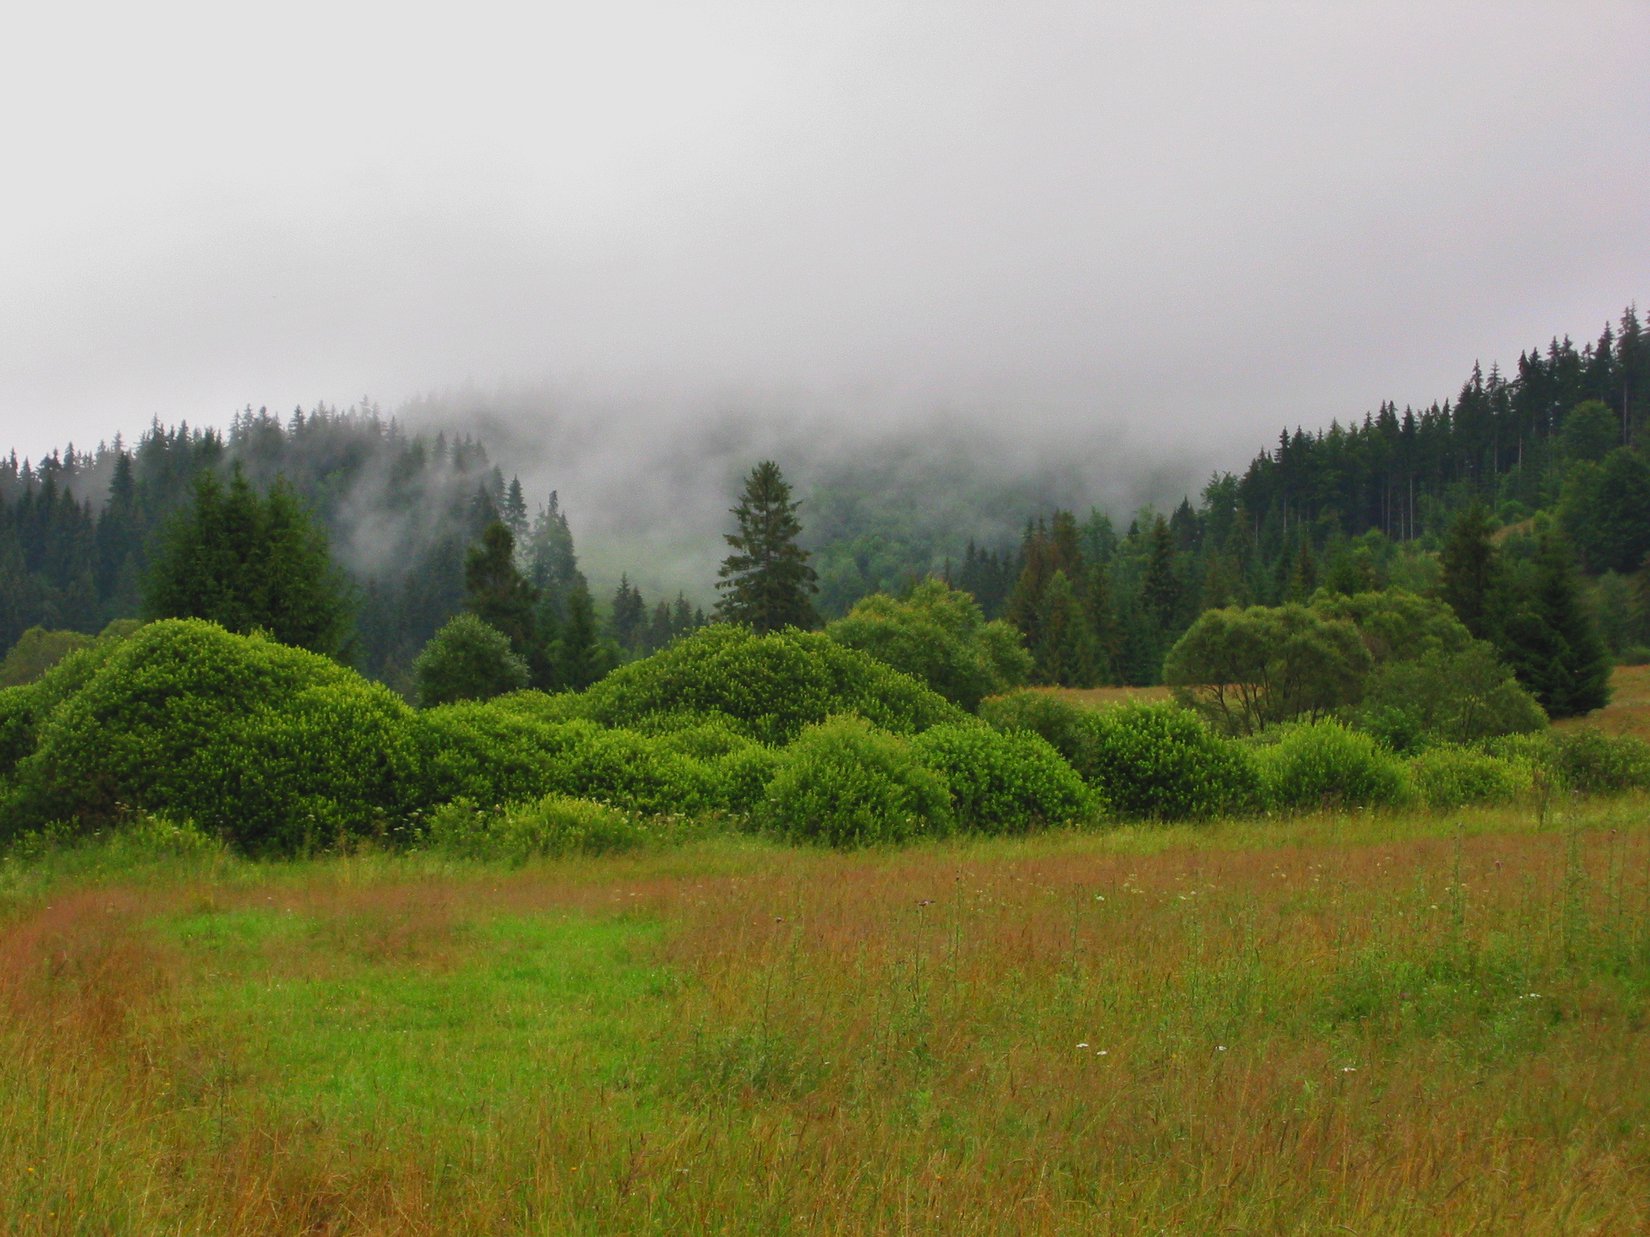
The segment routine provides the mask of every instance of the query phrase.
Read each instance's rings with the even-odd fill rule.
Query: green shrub
[[[724,716],[673,713],[647,715],[628,729],[653,737],[665,748],[698,759],[707,760],[727,756],[755,745],[743,726]]]
[[[1339,807],[1396,807],[1414,798],[1403,764],[1368,735],[1350,730],[1337,721],[1330,720],[1287,728],[1275,744],[1256,749],[1268,800],[1274,807],[1291,812]]]
[[[1505,734],[1538,732],[1547,726],[1547,717],[1533,696],[1518,683],[1511,670],[1498,661],[1490,645],[1479,640],[1455,649],[1433,648],[1412,659],[1390,661],[1379,666],[1369,678],[1363,702],[1354,714],[1357,724],[1396,751],[1414,750],[1430,742],[1465,744]]]
[[[35,626],[24,631],[15,644],[0,662],[0,686],[7,687],[21,685],[36,681],[53,666],[69,654],[89,646],[94,637],[81,632],[62,630],[49,630]]]
[[[964,709],[975,710],[984,697],[1025,683],[1033,666],[1019,633],[1003,620],[987,623],[974,597],[935,578],[919,583],[904,600],[878,593],[860,599],[846,616],[827,625],[826,635],[840,644],[867,652],[878,660],[908,674]]]
[[[652,840],[646,823],[626,812],[600,803],[553,793],[532,801],[486,813],[464,798],[440,806],[430,814],[424,839],[432,849],[457,857],[521,864],[531,859],[578,854],[603,854],[639,848]]]
[[[1213,733],[1195,714],[1170,703],[1130,703],[1089,715],[1081,724],[1091,733],[1078,747],[1076,768],[1102,795],[1115,815],[1129,819],[1195,820],[1256,810],[1260,801],[1260,777],[1248,750]]]
[[[52,665],[37,679],[27,684],[0,689],[0,775],[10,774],[22,759],[36,749],[39,723],[65,699],[79,691],[119,647],[125,634],[111,624],[103,636],[89,645],[70,651]]]
[[[507,636],[472,613],[463,612],[451,619],[432,636],[412,664],[419,704],[427,707],[465,700],[483,700],[527,687],[530,672],[525,660],[513,652]]]
[[[775,745],[789,742],[806,726],[840,713],[856,713],[887,732],[911,733],[939,723],[964,719],[966,714],[918,682],[859,651],[843,647],[822,634],[788,630],[759,637],[743,627],[717,623],[692,634],[649,657],[619,668],[582,693],[571,706],[579,715],[612,727],[632,727],[657,714],[719,715],[730,719],[757,741]]]
[[[563,793],[646,814],[689,814],[724,808],[724,789],[713,768],[664,745],[660,740],[625,730],[596,730],[584,741],[570,748],[555,770],[555,789]]]
[[[1448,809],[1470,804],[1509,802],[1532,791],[1532,769],[1528,761],[1493,756],[1481,750],[1456,746],[1439,746],[1418,754],[1408,760],[1410,779],[1416,791],[1430,809]]]
[[[721,802],[726,811],[738,817],[749,817],[758,812],[764,802],[768,786],[782,762],[781,752],[755,743],[708,762],[717,779]]]
[[[203,620],[172,620],[148,625],[114,647],[83,683],[39,721],[37,747],[17,765],[14,790],[5,806],[5,824],[14,831],[54,819],[76,819],[90,829],[136,810],[176,815],[249,851],[288,853],[349,834],[379,831],[402,817],[417,800],[416,752],[406,706],[393,693],[318,655],[278,644],[261,636],[235,636]],[[75,659],[99,652],[95,647],[65,660],[35,688],[46,685]]]
[[[430,805],[461,798],[488,806],[539,798],[564,784],[563,768],[570,752],[602,732],[591,722],[542,722],[500,706],[497,701],[450,704],[422,711],[415,718],[423,775],[421,801]]]
[[[807,728],[782,754],[757,816],[761,827],[792,839],[843,847],[900,842],[948,833],[952,827],[948,789],[943,777],[923,765],[907,740],[875,729],[862,718],[844,715]]]
[[[1094,710],[1075,705],[1047,691],[1022,689],[987,699],[980,705],[979,716],[996,729],[1003,731],[1029,730],[1047,740],[1085,779],[1092,779],[1096,769],[1093,753],[1097,737],[1092,722]]]
[[[1635,737],[1608,735],[1590,726],[1550,733],[1549,743],[1553,752],[1553,763],[1563,783],[1567,788],[1582,794],[1616,794],[1635,789],[1650,789],[1650,746]]]
[[[1505,759],[1522,760],[1546,775],[1554,784],[1579,794],[1617,794],[1636,789],[1650,789],[1650,746],[1635,737],[1608,735],[1590,726],[1528,735],[1514,735],[1496,739],[1485,745],[1489,752]]]
[[[995,834],[1024,832],[1041,825],[1070,823],[1091,819],[1097,812],[1097,796],[1048,742],[1028,729],[1002,732],[980,724],[947,724],[924,731],[910,741],[927,766],[942,775],[950,788],[952,811],[960,828]]]

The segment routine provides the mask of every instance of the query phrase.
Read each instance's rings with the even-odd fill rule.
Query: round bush
[[[1414,794],[1402,762],[1366,734],[1353,731],[1333,720],[1288,728],[1275,745],[1257,749],[1269,802],[1280,810],[1295,811],[1361,806],[1374,807],[1399,806],[1411,800]]]
[[[742,627],[718,623],[687,636],[654,655],[615,670],[576,698],[577,713],[607,726],[632,727],[654,714],[724,715],[759,742],[777,745],[792,741],[804,727],[840,713],[860,714],[885,731],[909,734],[940,722],[964,720],[966,714],[915,680],[857,650],[843,647],[822,634],[790,630],[759,636]]]
[[[1051,744],[1082,777],[1092,782],[1097,772],[1094,752],[1096,733],[1093,727],[1093,710],[1072,704],[1050,692],[1030,689],[1023,689],[986,699],[980,706],[979,716],[999,731],[1027,730],[1036,733]]]
[[[1454,746],[1438,746],[1410,758],[1408,765],[1411,782],[1422,800],[1432,809],[1447,809],[1474,803],[1498,803],[1511,801],[1532,790],[1532,771],[1528,761],[1496,757],[1476,749]]]
[[[325,658],[257,636],[237,636],[203,620],[171,620],[148,625],[118,645],[78,691],[64,699],[40,724],[37,749],[19,763],[8,816],[12,821],[73,819],[96,824],[137,809],[185,818],[249,851],[289,853],[303,846],[378,829],[402,817],[418,799],[417,755],[407,706],[396,695]]]
[[[451,619],[431,637],[412,665],[420,704],[428,707],[465,700],[486,699],[527,687],[530,672],[525,660],[513,652],[508,637],[472,613],[463,612]]]
[[[1128,819],[1194,820],[1253,811],[1261,801],[1260,774],[1247,750],[1213,733],[1194,713],[1168,703],[1130,703],[1082,717],[1078,727],[1088,732],[1076,746],[1078,771],[1101,792],[1115,815]]]
[[[1025,832],[1037,826],[1085,821],[1096,815],[1098,798],[1052,746],[1038,734],[1023,730],[1001,732],[980,724],[948,724],[931,728],[910,740],[923,762],[944,777],[950,789],[952,810],[959,828],[994,834]]]
[[[842,716],[808,728],[782,753],[758,814],[759,823],[768,830],[793,839],[844,847],[900,842],[948,833],[952,827],[948,787],[941,776],[923,765],[906,740],[874,729],[860,717]]]

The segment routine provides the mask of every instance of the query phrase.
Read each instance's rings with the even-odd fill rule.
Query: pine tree
[[[716,587],[723,592],[715,607],[720,620],[745,624],[761,635],[787,626],[813,628],[819,622],[810,597],[817,591],[816,575],[808,562],[808,554],[796,543],[802,529],[796,514],[799,504],[791,500],[791,490],[773,461],[762,461],[750,473],[738,505],[730,511],[738,522],[738,531],[723,536],[733,551],[723,562]]]

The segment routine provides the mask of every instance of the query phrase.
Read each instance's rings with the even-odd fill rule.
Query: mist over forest
[[[1234,468],[1249,453],[1203,439],[1149,440],[1100,414],[1054,422],[1032,410],[960,411],[857,404],[851,408],[731,399],[711,403],[647,393],[605,397],[575,388],[503,384],[489,391],[463,387],[417,397],[396,410],[397,419],[410,431],[471,435],[486,445],[494,461],[532,496],[557,491],[580,540],[582,562],[597,589],[611,589],[623,571],[649,595],[681,591],[707,604],[729,526],[728,511],[743,476],[761,458],[779,462],[802,500],[803,545],[813,549],[896,527],[909,542],[932,549],[925,569],[939,574],[948,558],[959,559],[969,538],[995,548],[1018,542],[1028,517],[1095,506],[1124,518],[1145,503],[1167,509],[1198,491],[1214,470]]]

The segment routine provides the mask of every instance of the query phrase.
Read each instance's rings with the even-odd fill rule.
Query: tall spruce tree
[[[732,551],[723,562],[716,587],[723,592],[715,607],[719,620],[747,625],[761,635],[788,626],[813,629],[819,621],[810,597],[817,591],[816,574],[808,563],[808,554],[796,543],[802,529],[796,514],[799,504],[791,499],[791,490],[774,461],[762,461],[749,474],[738,505],[731,510],[738,524],[737,532],[723,535]]]
[[[1497,552],[1491,538],[1492,526],[1489,512],[1482,503],[1474,502],[1461,513],[1451,526],[1440,556],[1442,575],[1439,593],[1474,638],[1496,641],[1501,572]]]
[[[1553,719],[1576,716],[1601,707],[1609,700],[1610,660],[1593,620],[1580,601],[1573,550],[1560,534],[1551,532],[1542,537],[1536,554],[1533,586],[1523,602],[1506,620],[1501,631],[1504,655],[1519,678]]]

